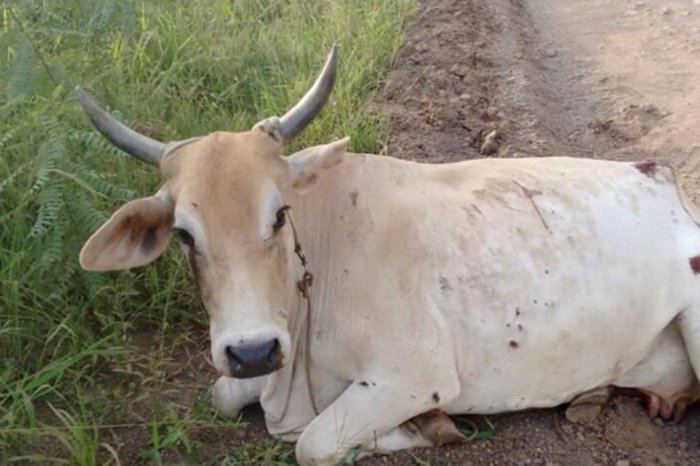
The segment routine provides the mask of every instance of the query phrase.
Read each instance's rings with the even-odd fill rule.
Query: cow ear
[[[287,157],[291,175],[291,182],[292,188],[302,191],[310,186],[316,181],[323,170],[330,168],[338,164],[342,161],[347,149],[347,145],[349,141],[349,137],[323,145],[314,146],[293,154]]]
[[[84,246],[80,254],[80,264],[85,270],[102,271],[124,269],[146,265],[156,259],[163,253],[167,246],[172,225],[174,205],[169,196],[159,193],[152,196],[131,201],[116,211],[107,222],[98,229],[89,239]]]

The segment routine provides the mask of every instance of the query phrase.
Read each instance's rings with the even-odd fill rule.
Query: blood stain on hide
[[[510,340],[509,342],[509,346],[513,348],[518,348],[519,346],[518,342],[514,340]]]
[[[695,275],[699,275],[700,273],[700,255],[696,255],[696,256],[690,258],[689,260],[689,264],[692,270]]]
[[[440,401],[440,397],[438,392],[437,391],[432,394],[432,398],[435,403],[439,403]]]
[[[515,310],[515,314],[516,316],[520,316],[521,314],[521,312],[519,308],[516,308]]]
[[[645,175],[651,177],[654,175],[657,169],[657,162],[649,160],[637,162],[634,165],[635,168]]]
[[[351,201],[353,206],[356,207],[359,194],[357,191],[354,191],[350,193],[350,195]]]

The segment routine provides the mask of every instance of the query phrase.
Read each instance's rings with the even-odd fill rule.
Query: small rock
[[[451,73],[461,78],[465,77],[469,72],[469,68],[463,65],[456,64],[451,67],[450,72]]]
[[[684,16],[689,16],[691,15],[691,11],[689,10],[685,10],[683,13]]]
[[[498,150],[499,144],[497,139],[498,137],[498,132],[495,130],[490,131],[484,138],[483,142],[480,149],[480,153],[483,155],[490,155],[494,153]]]
[[[654,423],[659,426],[664,426],[664,421],[660,418],[656,417],[658,418],[654,419]]]
[[[615,464],[615,466],[630,466],[630,464],[631,464],[629,460],[618,460]]]
[[[558,54],[558,50],[556,48],[552,47],[548,48],[547,48],[545,52],[546,56],[551,58],[556,56]]]
[[[672,9],[670,7],[666,7],[661,10],[661,15],[670,15],[672,13]]]
[[[679,444],[680,449],[685,450],[687,450],[689,446],[688,442],[684,441],[680,441]]]

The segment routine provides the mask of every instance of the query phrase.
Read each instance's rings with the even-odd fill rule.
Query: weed
[[[386,139],[386,123],[367,106],[400,46],[405,28],[416,7],[415,0],[287,0],[193,1],[96,0],[16,0],[0,3],[0,182],[0,365],[0,461],[79,464],[126,463],[141,450],[156,464],[164,458],[195,457],[201,444],[193,438],[203,424],[234,428],[241,424],[212,418],[206,408],[206,387],[214,378],[206,363],[206,319],[181,257],[173,254],[147,268],[110,274],[85,273],[76,262],[82,243],[118,206],[131,199],[157,190],[158,175],[114,148],[92,129],[71,93],[75,84],[81,84],[118,117],[142,132],[162,140],[180,139],[222,129],[245,130],[262,118],[283,113],[311,83],[329,47],[336,39],[341,45],[341,64],[335,91],[325,111],[288,150],[350,135],[354,151],[377,151]],[[219,455],[222,465],[272,461],[289,465],[294,455],[286,446],[273,442]]]

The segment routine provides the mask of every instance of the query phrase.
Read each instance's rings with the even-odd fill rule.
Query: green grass
[[[76,261],[82,243],[123,202],[156,191],[159,174],[113,148],[91,128],[71,92],[80,83],[117,116],[150,136],[167,141],[223,129],[245,130],[264,117],[282,114],[311,84],[334,40],[341,44],[340,72],[332,99],[322,114],[287,150],[350,135],[352,150],[379,152],[387,135],[386,121],[369,110],[372,96],[385,77],[416,7],[416,0],[13,0],[0,5],[0,343],[0,462],[79,464],[124,463],[123,454],[135,446],[118,444],[129,425],[149,439],[136,455],[156,464],[209,455],[213,464],[294,463],[291,449],[274,442],[230,451],[223,447],[218,452],[197,437],[199,430],[222,425],[228,428],[242,428],[239,422],[216,418],[207,407],[206,385],[213,380],[191,380],[178,376],[183,348],[207,353],[201,344],[208,324],[181,257],[174,252],[147,268],[111,274],[85,273]]]

